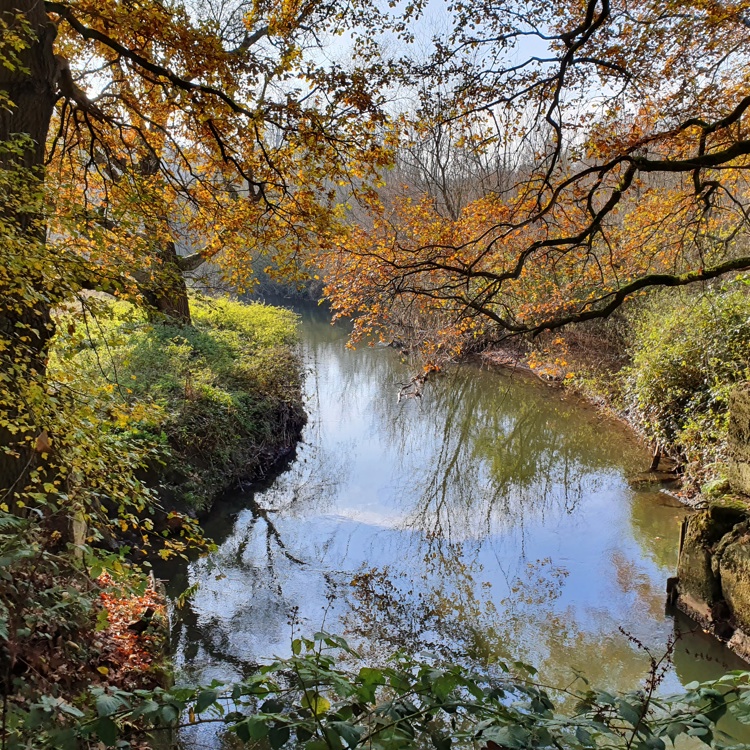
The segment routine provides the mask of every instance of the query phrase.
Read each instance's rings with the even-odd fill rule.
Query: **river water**
[[[309,421],[293,460],[275,480],[232,495],[216,506],[205,530],[218,544],[218,552],[169,572],[171,594],[198,583],[197,591],[174,618],[173,639],[179,668],[190,681],[238,680],[264,657],[289,655],[292,632],[310,634],[322,628],[339,633],[373,659],[399,647],[436,652],[453,659],[483,663],[510,658],[536,665],[548,684],[568,684],[578,668],[597,686],[614,689],[633,689],[644,679],[649,661],[644,647],[659,655],[676,636],[673,661],[663,687],[670,691],[694,679],[705,679],[744,665],[681,618],[665,614],[665,580],[675,571],[679,522],[685,511],[667,495],[633,482],[651,458],[629,431],[572,397],[525,376],[464,365],[451,369],[427,385],[423,397],[397,401],[397,391],[414,370],[394,349],[378,346],[347,349],[347,329],[332,325],[322,308],[302,309],[302,350],[308,373],[306,389]]]

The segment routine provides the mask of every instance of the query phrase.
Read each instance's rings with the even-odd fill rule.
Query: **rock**
[[[747,633],[750,632],[750,539],[743,537],[726,547],[721,556],[719,568],[723,595],[731,610],[733,619],[737,626]]]
[[[730,491],[730,482],[726,479],[715,479],[704,484],[701,488],[701,495],[708,499],[716,499]]]
[[[703,601],[709,606],[722,599],[721,584],[718,571],[713,564],[715,548],[724,536],[732,530],[736,524],[745,518],[746,508],[740,509],[732,505],[727,506],[715,501],[708,509],[700,511],[686,519],[682,534],[677,574],[680,582],[680,592],[698,601]]]

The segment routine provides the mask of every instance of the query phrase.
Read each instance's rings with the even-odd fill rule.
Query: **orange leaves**
[[[254,3],[235,18],[203,17],[178,5],[168,8],[152,0],[132,6],[113,1],[77,0],[59,8],[57,50],[67,58],[76,85],[102,113],[92,124],[80,110],[82,101],[61,101],[50,131],[48,178],[51,211],[50,234],[61,251],[74,253],[80,263],[107,277],[105,287],[135,288],[159,269],[164,247],[172,243],[218,262],[227,280],[241,288],[252,284],[252,264],[264,255],[270,265],[295,275],[307,259],[338,234],[345,191],[334,191],[332,185],[365,190],[365,182],[375,181],[392,156],[368,69],[321,65],[310,45],[314,35],[324,39],[327,30],[339,31],[351,22],[379,16],[366,2],[332,15],[327,5],[290,0],[279,3]],[[226,6],[220,13],[240,13]]]
[[[97,670],[107,677],[107,681],[120,687],[137,687],[142,684],[163,656],[164,636],[166,625],[166,611],[163,598],[152,588],[147,588],[142,595],[129,595],[124,592],[118,592],[110,575],[105,572],[96,581],[101,588],[100,601],[107,618],[100,618],[106,625],[100,637],[103,645]],[[141,633],[129,626],[139,621],[150,609],[153,613],[151,624]]]

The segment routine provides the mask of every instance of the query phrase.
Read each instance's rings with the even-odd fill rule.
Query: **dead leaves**
[[[110,575],[105,572],[96,581],[102,588],[99,598],[101,605],[106,613],[106,627],[101,634],[101,655],[96,670],[110,683],[124,689],[131,689],[143,687],[153,687],[159,667],[165,655],[166,610],[163,597],[152,587],[147,588],[141,596],[130,595],[118,590]],[[150,609],[154,611],[150,626],[141,633],[129,628],[132,623],[139,620]]]

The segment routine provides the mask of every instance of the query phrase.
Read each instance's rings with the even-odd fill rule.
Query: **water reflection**
[[[675,566],[677,524],[683,512],[655,492],[634,492],[626,479],[648,465],[649,457],[625,430],[575,400],[532,380],[457,366],[427,386],[422,399],[395,400],[399,383],[408,382],[413,369],[395,351],[381,347],[346,348],[346,331],[329,325],[323,311],[306,310],[303,347],[308,367],[308,425],[294,462],[272,483],[225,500],[206,527],[220,547],[214,555],[171,573],[174,592],[199,583],[198,591],[175,622],[179,664],[196,679],[237,679],[262,657],[289,653],[291,614],[311,631],[323,625],[361,642],[373,657],[398,644],[490,663],[513,656],[537,665],[549,682],[569,682],[578,667],[599,685],[627,689],[639,684],[649,662],[638,642],[658,651],[673,636],[674,622],[664,614],[664,582]],[[677,668],[668,674],[668,688],[685,678],[690,646],[678,645]]]

